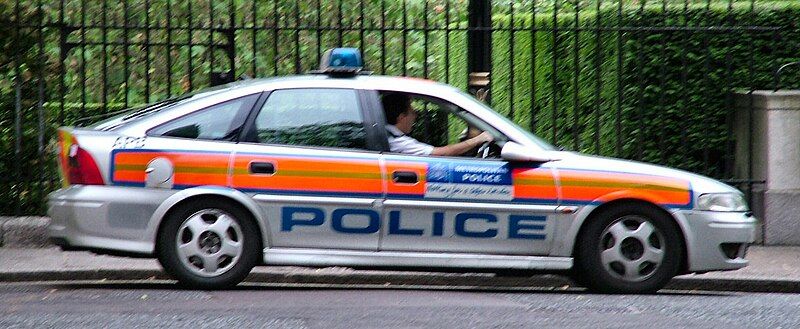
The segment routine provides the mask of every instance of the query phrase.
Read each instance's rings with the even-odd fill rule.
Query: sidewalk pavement
[[[141,259],[98,255],[88,252],[66,252],[46,244],[41,225],[47,222],[46,218],[9,219],[0,217],[0,236],[4,244],[0,249],[0,282],[91,280],[129,280],[168,279],[155,259]],[[346,284],[392,286],[436,286],[481,288],[498,287],[505,289],[536,287],[566,287],[572,284],[565,277],[556,275],[538,275],[531,277],[498,277],[491,273],[468,273],[464,274],[397,271],[368,271],[337,267],[320,269],[299,267],[260,266],[254,269],[247,281],[283,284]],[[800,247],[780,246],[750,246],[747,256],[751,264],[741,270],[684,275],[675,278],[667,288],[684,290],[710,290],[766,292],[800,292]]]

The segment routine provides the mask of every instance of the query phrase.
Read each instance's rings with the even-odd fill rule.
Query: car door
[[[241,144],[237,146],[232,165],[232,186],[251,195],[261,207],[269,222],[271,247],[316,248],[362,250],[377,250],[380,227],[380,212],[373,207],[383,198],[383,185],[379,152],[373,151],[368,138],[371,120],[363,113],[362,96],[358,90],[340,88],[300,88],[273,90],[264,103],[251,115]]]
[[[104,232],[114,231],[136,239],[142,239],[141,233],[148,223],[139,219],[148,218],[156,211],[158,205],[177,190],[201,186],[228,186],[228,167],[232,154],[231,150],[247,117],[262,92],[247,91],[243,93],[237,91],[234,95],[222,94],[191,101],[164,113],[169,119],[155,119],[159,124],[153,127],[153,120],[145,114],[158,115],[153,113],[138,112],[138,117],[130,114],[129,121],[140,119],[145,133],[144,137],[119,136],[114,140],[109,160],[109,185],[149,188],[146,196],[150,201],[137,200],[128,202],[123,201],[107,204],[109,215],[109,224],[88,225],[89,229]]]
[[[385,152],[383,156],[383,164],[387,179],[387,192],[382,216],[384,229],[380,249],[388,251],[399,251],[541,255],[548,253],[553,240],[556,219],[557,197],[553,171],[536,163],[512,163],[499,158],[451,157],[419,156]],[[420,113],[421,117],[439,117],[440,124],[451,125],[456,122],[453,118],[442,120],[443,114]],[[437,102],[446,103],[441,108],[457,108],[440,98]],[[437,140],[449,140],[446,136]],[[429,133],[428,129],[418,135]],[[439,129],[446,132],[454,129]],[[454,142],[450,136],[449,142]]]

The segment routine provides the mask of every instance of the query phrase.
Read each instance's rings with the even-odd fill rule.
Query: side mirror
[[[501,158],[508,161],[518,161],[541,162],[547,162],[557,160],[559,160],[541,152],[532,151],[517,143],[512,141],[508,141],[503,146],[501,150]]]

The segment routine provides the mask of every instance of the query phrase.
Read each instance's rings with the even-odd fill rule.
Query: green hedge
[[[782,64],[800,60],[799,29],[800,3],[793,1],[759,3],[754,7],[748,2],[679,5],[663,7],[661,2],[641,7],[619,8],[611,6],[580,11],[560,14],[554,19],[552,12],[534,16],[515,14],[513,28],[530,29],[535,20],[535,40],[529,31],[514,32],[514,52],[511,51],[510,15],[495,15],[494,19],[493,48],[492,96],[494,107],[546,139],[565,148],[591,153],[647,161],[689,170],[720,178],[729,178],[734,141],[730,129],[733,107],[731,95],[735,90],[768,89],[773,87],[773,71]],[[732,30],[702,31],[704,27],[726,27],[748,26],[779,27],[779,32],[752,32]],[[795,70],[784,77],[789,86],[800,87],[800,77]],[[682,28],[666,32],[656,30],[665,26]],[[576,34],[575,27],[584,28]]]
[[[598,11],[595,1],[559,1],[559,14],[554,17],[552,1],[516,1],[513,25],[505,3],[494,2],[492,101],[494,108],[553,143],[584,152],[642,160],[678,167],[721,178],[729,173],[733,140],[727,129],[732,108],[729,95],[734,90],[771,88],[771,72],[780,64],[800,59],[798,27],[800,6],[793,1],[752,1],[665,1],[626,1],[621,9],[606,0]],[[224,53],[215,51],[213,67],[209,48],[204,45],[163,47],[152,45],[149,59],[140,46],[129,46],[128,76],[125,72],[124,48],[119,46],[100,47],[74,48],[63,63],[65,75],[61,77],[57,28],[44,29],[44,68],[39,60],[38,30],[29,27],[13,33],[14,1],[0,0],[0,141],[0,214],[44,212],[43,196],[58,185],[52,153],[54,130],[60,123],[73,124],[78,118],[108,112],[154,100],[206,86],[209,72],[227,70]],[[341,34],[344,46],[362,46],[369,69],[391,75],[424,76],[466,88],[466,1],[441,0],[417,1],[321,0],[322,11],[305,2],[277,0],[277,6],[263,5],[252,9],[252,2],[242,0],[209,2],[150,0],[150,17],[144,15],[144,2],[128,2],[130,24],[186,26],[191,12],[194,25],[227,26],[228,13],[233,12],[238,26],[251,24],[254,18],[258,25],[315,26],[318,11],[325,27],[352,26]],[[236,31],[236,73],[260,77],[295,73],[296,56],[303,72],[317,65],[317,49],[336,46],[339,33],[334,30],[293,32],[289,30],[252,32],[246,28]],[[79,14],[86,10],[86,24],[100,25],[103,2],[66,0],[63,12],[67,24],[78,25],[83,21]],[[779,33],[706,32],[639,30],[635,28],[660,27],[765,26],[782,28]],[[22,2],[21,16],[27,24],[58,21],[62,12],[58,1],[44,1],[43,13],[37,12],[37,2]],[[21,80],[22,128],[21,149],[16,153],[14,131],[14,87]],[[124,21],[122,3],[107,3],[107,23],[119,25]],[[102,41],[102,29],[87,29],[84,34],[74,32],[68,40]],[[38,116],[38,82],[43,81],[47,103],[43,104],[43,117]],[[389,29],[382,37],[378,26],[398,27],[403,25],[402,8],[407,8],[406,23],[412,30]],[[150,42],[164,43],[168,35],[158,29],[150,31]],[[146,41],[143,29],[128,30],[128,41]],[[187,42],[189,35],[184,29],[169,36],[174,44]],[[199,44],[211,38],[209,31],[198,29],[191,36]],[[107,30],[108,41],[121,41],[124,32],[114,28]],[[446,33],[438,29],[423,32],[426,16],[429,26],[460,28]],[[783,79],[798,88],[800,83],[796,71]],[[23,54],[18,60],[22,73],[17,75],[11,58],[14,53]],[[362,45],[359,14],[363,9],[365,19]],[[536,17],[529,15],[531,3],[537,4]],[[65,97],[61,99],[61,81],[66,85]],[[172,16],[169,20],[164,14],[169,4]],[[107,74],[103,77],[102,62],[107,61]],[[511,26],[516,30],[511,51]],[[45,136],[40,150],[39,135]],[[40,118],[45,129],[39,130]]]

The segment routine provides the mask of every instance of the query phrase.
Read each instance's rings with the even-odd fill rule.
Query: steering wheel
[[[481,144],[478,148],[476,153],[476,157],[481,158],[488,158],[490,155],[492,142],[490,141],[486,141]]]
[[[480,144],[477,148],[473,148],[471,151],[466,153],[465,155],[471,155],[477,158],[484,158],[499,157],[500,153],[500,148],[495,142],[497,141],[488,141]],[[483,132],[472,126],[470,126],[462,131],[459,137],[459,141],[464,141],[470,138],[474,137],[478,135]]]
[[[502,140],[498,146],[498,141],[494,140],[496,141],[485,142],[480,145],[477,150],[476,155],[477,158],[499,158],[501,153],[502,146]]]

